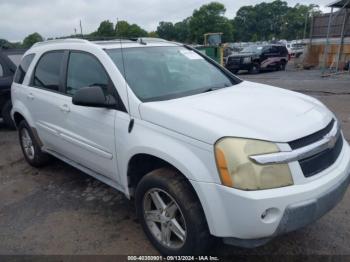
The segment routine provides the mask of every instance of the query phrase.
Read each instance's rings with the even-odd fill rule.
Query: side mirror
[[[75,105],[90,107],[112,108],[116,106],[116,101],[113,96],[110,95],[106,96],[101,86],[90,86],[88,87],[84,87],[77,90],[72,99],[72,103]]]

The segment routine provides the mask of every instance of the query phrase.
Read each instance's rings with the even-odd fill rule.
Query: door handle
[[[67,112],[66,113],[70,112],[70,109],[68,105],[66,104],[64,104],[60,106],[60,110],[63,112]]]
[[[30,94],[27,94],[27,98],[31,100],[35,99],[34,98],[34,95],[32,93],[28,93]]]

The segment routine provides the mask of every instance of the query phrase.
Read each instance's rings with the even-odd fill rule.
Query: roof
[[[146,46],[163,46],[176,45],[176,43],[167,41],[163,39],[157,38],[145,38],[123,39],[117,39],[97,41],[90,41],[85,39],[73,38],[68,38],[66,39],[62,39],[50,40],[36,43],[32,47],[38,47],[47,46],[53,44],[78,44],[97,45],[106,49],[111,48],[116,48],[116,46],[121,47],[121,46],[126,47],[137,47],[141,45]]]
[[[350,8],[350,0],[337,0],[337,1],[330,3],[332,4],[327,5],[328,7],[339,8],[346,8],[346,9]]]

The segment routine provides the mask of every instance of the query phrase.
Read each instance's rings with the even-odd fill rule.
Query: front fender
[[[124,186],[128,185],[126,180],[128,169],[128,165],[133,156],[140,154],[146,154],[154,156],[167,162],[181,172],[187,179],[201,182],[216,183],[220,183],[220,179],[217,172],[214,154],[213,146],[166,129],[144,121],[135,119],[134,130],[130,133],[123,131],[124,134],[117,134],[117,150],[122,153],[118,155],[118,166]],[[122,128],[122,130],[127,130],[127,128]]]
[[[216,174],[216,167],[213,146],[182,135],[152,124],[150,127],[148,123],[137,129],[139,129],[140,134],[134,134],[141,139],[137,139],[137,146],[133,147],[129,152],[129,157],[138,152],[141,152],[153,155],[168,162],[175,167],[181,172],[190,180],[205,182],[220,182],[219,178]]]
[[[118,161],[118,166],[121,173],[121,178],[125,187],[125,194],[129,197],[130,193],[127,184],[127,177],[128,165],[133,156],[140,154],[146,154],[154,156],[167,162],[177,169],[190,181],[200,201],[203,208],[210,231],[215,233],[215,214],[211,213],[205,198],[201,197],[205,193],[197,185],[202,183],[207,184],[221,184],[215,161],[213,145],[207,144],[147,122],[140,120],[135,120],[133,131],[129,134],[125,132],[125,136],[121,135],[119,141],[117,135],[117,141],[121,142],[116,144],[124,154],[119,154]],[[119,126],[123,126],[122,121],[119,121]],[[121,129],[126,130],[126,125]],[[125,125],[128,123],[126,120]]]

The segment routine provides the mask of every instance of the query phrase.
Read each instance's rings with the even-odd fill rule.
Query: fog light
[[[270,209],[266,209],[261,215],[261,218],[264,223],[272,223],[276,221],[279,217],[281,212],[280,211],[279,209],[275,208],[268,208]]]

